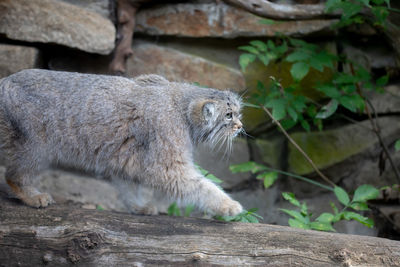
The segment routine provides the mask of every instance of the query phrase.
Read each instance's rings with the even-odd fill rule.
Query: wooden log
[[[95,210],[83,210],[71,204],[56,204],[44,209],[35,209],[24,206],[18,202],[0,198],[0,266],[64,266],[74,264],[85,266],[141,266],[234,265],[305,266],[400,266],[400,242],[380,238],[303,230],[288,227],[263,224],[229,223],[203,219],[162,216],[136,216],[128,214]]]

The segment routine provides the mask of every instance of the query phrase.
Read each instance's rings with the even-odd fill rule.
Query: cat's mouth
[[[234,138],[238,136],[243,130],[243,128],[238,128],[240,129],[233,129],[232,137]]]

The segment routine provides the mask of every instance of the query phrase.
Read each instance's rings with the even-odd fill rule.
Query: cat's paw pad
[[[32,207],[38,208],[42,208],[46,207],[51,204],[55,202],[51,196],[52,195],[50,195],[46,193],[42,193],[38,194],[23,200],[26,204]]]
[[[239,202],[230,199],[226,199],[228,200],[223,201],[218,213],[223,216],[233,216],[237,215],[243,211],[243,208]]]

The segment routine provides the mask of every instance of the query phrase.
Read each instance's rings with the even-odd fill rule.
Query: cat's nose
[[[239,121],[237,121],[234,126],[235,127],[233,127],[235,131],[240,130],[243,126],[241,122]]]

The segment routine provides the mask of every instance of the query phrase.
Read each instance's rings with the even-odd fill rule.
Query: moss
[[[350,125],[337,130],[333,130],[321,132],[300,133],[295,133],[291,135],[294,140],[307,154],[313,161],[319,169],[322,169],[333,165],[363,151],[375,143],[375,141],[371,135],[364,133],[354,125]],[[291,144],[289,144],[289,148],[288,163],[290,171],[301,175],[310,173],[314,171],[311,166],[301,153]]]

